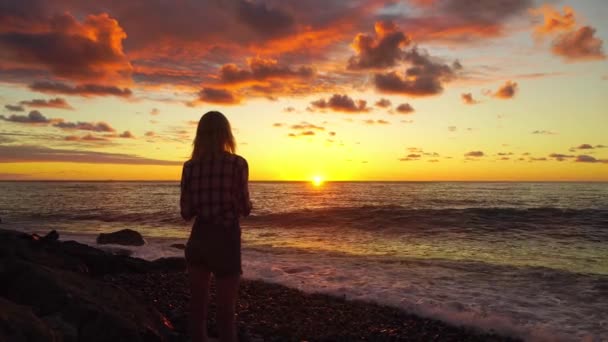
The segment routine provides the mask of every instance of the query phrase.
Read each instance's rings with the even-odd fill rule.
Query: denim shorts
[[[242,274],[241,257],[241,230],[238,221],[230,225],[226,225],[213,223],[197,218],[193,224],[190,236],[186,245],[185,254],[186,261],[189,267],[194,267],[203,268],[211,272],[217,277],[222,277],[233,276]]]

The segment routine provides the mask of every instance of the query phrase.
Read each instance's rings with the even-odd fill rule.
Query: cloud
[[[575,148],[577,149],[582,150],[591,149],[595,149],[593,148],[595,147],[590,144],[582,144],[577,147]]]
[[[220,104],[227,105],[232,105],[240,103],[240,99],[228,90],[217,88],[204,87],[198,94],[198,101],[206,103]]]
[[[554,154],[550,154],[549,157],[552,158],[556,159],[558,161],[563,161],[567,159],[574,158],[576,158],[576,156],[572,155],[567,155],[563,154],[553,153]]]
[[[0,47],[3,51],[2,58],[13,65],[46,70],[57,76],[68,79],[81,81],[85,80],[89,81],[125,79],[129,78],[132,68],[123,51],[122,41],[126,38],[126,34],[117,21],[105,13],[97,15],[88,15],[81,24],[72,15],[65,13],[48,18],[41,18],[27,26],[18,27],[20,30],[0,32]]]
[[[132,95],[131,89],[125,88],[122,89],[115,86],[102,85],[98,84],[83,84],[74,86],[58,82],[36,82],[28,86],[31,90],[44,93],[57,94],[75,95],[87,97],[94,96],[106,96],[129,97]]]
[[[42,108],[47,108],[66,109],[70,110],[74,109],[65,99],[59,98],[56,98],[47,100],[43,99],[35,99],[28,101],[21,101],[19,105],[24,105],[29,107]]]
[[[373,69],[381,69],[394,66],[403,58],[404,52],[401,48],[409,45],[411,41],[403,32],[398,31],[396,25],[391,22],[382,21],[375,24],[375,31],[376,37],[360,33],[355,38],[352,44],[353,48],[357,54],[349,59],[347,68],[352,70]]]
[[[484,152],[480,151],[472,151],[465,154],[465,157],[483,157],[485,155]]]
[[[552,52],[556,55],[563,57],[566,60],[572,62],[594,60],[603,60],[607,58],[603,50],[603,41],[595,36],[596,31],[595,28],[588,26],[584,26],[575,31],[570,32],[559,35],[552,43]]]
[[[254,81],[264,81],[274,79],[290,79],[294,78],[309,79],[313,77],[315,73],[311,67],[301,66],[295,69],[286,65],[280,65],[276,60],[268,59],[256,58],[248,58],[248,70],[239,68],[236,64],[225,64],[220,68],[219,77],[220,82],[224,84],[237,84],[246,83]]]
[[[538,16],[543,16],[544,20],[542,24],[538,25],[535,29],[535,34],[540,36],[557,32],[573,30],[576,24],[575,12],[573,8],[568,6],[564,6],[562,14],[552,6],[548,5],[545,5],[539,8],[531,10],[531,13]]]
[[[410,114],[414,112],[415,111],[413,107],[408,103],[403,103],[398,106],[395,109],[397,113],[404,114]]]
[[[470,105],[474,105],[480,102],[474,99],[472,93],[464,93],[462,94],[461,95],[461,99],[464,104]]]
[[[449,126],[448,129],[448,131],[452,132],[456,132],[457,131],[457,127],[455,126]]]
[[[309,136],[313,136],[317,134],[314,131],[310,130],[306,131],[304,131],[297,133],[289,133],[288,136],[291,137]]]
[[[375,106],[382,108],[387,108],[391,106],[392,104],[390,100],[383,98],[382,98],[375,102]]]
[[[580,155],[578,156],[577,156],[575,161],[581,163],[608,163],[608,159],[597,159],[594,157],[587,155]]]
[[[518,90],[518,85],[516,82],[508,81],[498,89],[493,95],[495,97],[501,99],[509,99],[513,98],[516,94]]]
[[[67,130],[79,130],[99,132],[105,132],[112,133],[116,130],[108,124],[104,122],[96,122],[98,123],[90,122],[69,122],[61,121],[53,124],[53,127],[55,127]]]
[[[390,122],[385,120],[379,119],[378,120],[368,119],[369,120],[364,120],[363,122],[368,125],[376,125],[374,124],[386,125],[390,124]]]
[[[5,104],[5,109],[9,110],[10,111],[17,112],[21,112],[25,111],[24,107],[19,105],[13,105],[7,104],[6,106]]]
[[[62,162],[83,163],[106,164],[154,165],[159,165],[178,166],[183,164],[183,161],[176,161],[152,159],[129,154],[113,153],[97,152],[82,150],[55,149],[39,146],[20,145],[22,146],[0,146],[0,163],[37,162]]]
[[[271,126],[279,128],[281,127],[283,127],[286,125],[283,123],[273,123],[273,125]]]
[[[53,122],[53,120],[47,118],[37,110],[33,110],[35,111],[30,111],[28,115],[12,115],[6,118],[4,115],[0,115],[0,120],[17,123],[32,124],[47,124]]]
[[[312,108],[317,109],[330,109],[337,112],[352,113],[362,113],[369,112],[371,109],[367,106],[367,102],[364,100],[354,100],[347,95],[334,94],[329,100],[321,99],[311,102]]]
[[[295,124],[291,126],[290,125],[290,129],[297,130],[317,130],[324,131],[325,129],[324,127],[315,125],[304,121],[299,124]],[[276,126],[274,127],[278,127],[280,126]]]
[[[154,108],[150,111],[150,115],[155,116],[160,114],[160,112],[158,108]]]
[[[386,73],[379,73],[374,75],[374,83],[377,90],[384,93],[409,95],[418,97],[437,95],[443,92],[443,83],[448,82],[454,79],[456,75],[456,71],[463,67],[456,61],[452,66],[436,61],[425,52],[421,52],[415,47],[404,53],[404,58],[410,65],[406,70],[404,76],[394,71]]]
[[[129,131],[125,131],[117,136],[120,138],[122,138],[135,139],[135,136]]]
[[[295,112],[297,110],[293,107],[290,106],[285,108],[284,107],[283,111],[289,113]]]
[[[77,141],[84,142],[108,142],[111,140],[105,137],[95,136],[89,133],[83,136],[77,136],[73,135],[67,136],[63,139],[66,141],[77,142]]]
[[[289,34],[294,30],[294,18],[287,12],[279,8],[269,8],[266,3],[262,2],[257,3],[246,0],[240,0],[238,3],[238,18],[251,29],[265,36],[277,36]]]
[[[440,41],[454,43],[468,43],[479,40],[500,37],[512,32],[506,25],[515,18],[519,18],[534,5],[534,0],[476,0],[472,1],[456,0],[408,0],[411,4],[416,5],[421,13],[411,16],[405,17],[403,24],[405,30],[417,41]]]
[[[152,131],[149,131],[145,132],[144,136],[149,137],[155,137],[156,135],[156,133]]]
[[[532,132],[532,134],[539,135],[556,135],[557,133],[553,131],[547,130],[536,130]]]

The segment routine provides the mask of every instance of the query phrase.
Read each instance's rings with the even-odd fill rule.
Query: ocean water
[[[530,340],[608,341],[608,183],[518,183],[330,182],[318,187],[302,182],[251,182],[250,189],[254,207],[253,215],[242,221],[244,277],[279,283],[306,291],[322,292],[395,306],[422,315],[517,336]],[[0,182],[0,227],[43,234],[57,228],[63,240],[72,239],[94,245],[97,234],[127,228],[140,231],[147,241],[145,246],[132,248],[134,256],[150,259],[183,254],[169,245],[187,239],[190,225],[180,219],[178,206],[179,188],[176,182]]]

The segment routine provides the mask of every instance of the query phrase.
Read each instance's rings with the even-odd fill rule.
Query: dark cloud
[[[24,145],[20,146],[0,146],[0,163],[35,162],[60,162],[114,164],[147,165],[166,165],[171,166],[182,165],[184,161],[176,161],[151,159],[129,154],[111,153],[97,152],[81,150],[53,149],[40,146],[31,146]]]
[[[591,149],[595,149],[593,148],[595,147],[590,144],[582,144],[577,147],[575,148],[577,149],[582,150]]]
[[[200,102],[217,104],[232,105],[240,103],[240,99],[235,96],[231,91],[223,89],[205,87],[200,91],[198,95],[198,99]]]
[[[70,110],[74,108],[64,99],[60,98],[56,98],[47,100],[43,99],[35,99],[27,101],[21,101],[20,104],[30,107],[41,108],[49,108],[64,109],[68,109]]]
[[[423,155],[415,153],[411,153],[404,157],[399,159],[399,161],[415,161],[419,160],[422,156]]]
[[[606,58],[606,56],[603,50],[603,41],[595,36],[596,29],[587,25],[577,30],[559,35],[553,42],[552,47],[552,51],[554,54],[562,57],[568,61],[602,60]]]
[[[402,32],[398,31],[394,23],[390,22],[377,22],[375,25],[375,31],[376,37],[360,33],[355,38],[352,45],[357,54],[349,59],[348,64],[348,69],[354,70],[367,69],[381,69],[394,66],[403,58],[404,54],[402,48],[410,44],[410,39]]]
[[[534,0],[408,0],[418,6],[422,13],[417,15],[404,18],[402,25],[417,41],[429,40],[446,41],[458,43],[462,42],[467,43],[475,40],[495,38],[510,33],[506,26],[511,20],[525,15],[534,5]]]
[[[281,127],[283,127],[286,125],[283,123],[273,123],[273,125],[271,126],[279,128]]]
[[[401,104],[395,108],[396,112],[400,114],[410,114],[414,112],[415,111],[413,107],[408,103],[403,103]]]
[[[594,157],[587,155],[581,155],[577,156],[575,161],[581,163],[608,163],[608,160],[604,159],[597,159]]]
[[[367,102],[364,100],[354,100],[347,95],[334,94],[329,100],[321,99],[311,102],[312,107],[316,109],[330,109],[334,111],[340,112],[351,113],[358,113],[369,112],[371,109],[367,106]]]
[[[550,154],[549,157],[552,158],[556,159],[558,161],[563,161],[572,158],[576,158],[576,156],[572,155],[567,155],[563,154],[553,153],[554,154]]]
[[[104,122],[99,122],[95,123],[91,122],[68,122],[63,121],[59,122],[53,123],[53,127],[55,127],[67,130],[79,130],[99,132],[108,132],[110,133],[115,132],[115,129],[108,124]]]
[[[472,151],[465,154],[465,157],[483,157],[485,155],[484,152],[480,151]]]
[[[375,102],[375,106],[382,108],[387,108],[391,106],[392,104],[390,100],[383,98],[381,98],[381,99]]]
[[[33,110],[35,111],[30,111],[28,115],[12,115],[6,118],[4,115],[0,115],[0,120],[11,122],[19,123],[32,124],[47,124],[53,122],[53,120],[47,118],[37,110]]]
[[[74,86],[58,82],[36,82],[28,86],[31,90],[44,93],[57,94],[75,95],[87,97],[94,96],[107,96],[130,97],[132,94],[131,90],[127,88],[122,89],[115,86],[102,85],[98,84],[83,84]]]
[[[266,36],[272,36],[285,35],[291,33],[294,27],[294,18],[287,12],[279,8],[269,8],[266,3],[262,2],[255,3],[255,2],[244,0],[240,0],[238,6],[238,18],[253,30]]]
[[[251,58],[248,61],[249,70],[243,69],[234,64],[226,64],[221,67],[219,75],[220,81],[225,84],[234,84],[245,83],[253,81],[263,81],[271,79],[284,79],[297,78],[308,79],[314,76],[314,70],[310,67],[302,66],[295,69],[289,66],[279,64],[276,60],[271,59]]]
[[[25,111],[24,107],[23,107],[19,105],[13,105],[7,104],[6,106],[5,104],[5,109],[9,110],[10,111],[17,112],[21,112]]]
[[[325,129],[324,127],[315,125],[307,122],[304,122],[304,121],[299,124],[295,124],[291,126],[290,125],[290,129],[297,130],[319,130],[324,131]]]
[[[304,131],[296,133],[289,133],[288,136],[291,137],[309,136],[313,136],[317,134],[314,131],[310,130],[306,131]]]
[[[122,40],[126,38],[126,34],[117,21],[111,18],[107,14],[91,15],[87,16],[81,24],[70,14],[65,13],[33,23],[31,27],[21,27],[21,31],[10,31],[0,32],[0,47],[3,51],[1,58],[13,65],[45,69],[58,76],[74,80],[85,80],[124,79],[129,77],[132,68],[122,49]]]
[[[518,85],[516,82],[508,81],[498,89],[493,95],[495,97],[501,99],[509,99],[513,98],[516,94],[518,90]]]
[[[129,131],[125,131],[117,136],[120,138],[122,138],[135,139],[135,136]]]
[[[469,105],[473,105],[478,103],[478,101],[474,99],[472,94],[470,93],[464,93],[462,94],[461,95],[461,99],[463,103]]]
[[[374,76],[374,82],[376,89],[384,93],[401,94],[413,96],[428,96],[437,95],[443,92],[443,83],[454,79],[456,75],[456,71],[462,67],[459,64],[449,65],[436,61],[425,52],[419,52],[418,48],[414,48],[404,53],[404,58],[410,65],[406,70],[403,76],[394,71],[389,72],[384,74],[380,73]]]
[[[532,132],[532,134],[539,135],[556,135],[557,133],[552,131],[546,130],[536,130]]]

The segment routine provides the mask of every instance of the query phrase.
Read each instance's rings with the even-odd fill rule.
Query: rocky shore
[[[61,242],[54,237],[46,238],[8,230],[0,230],[0,341],[188,341],[187,326],[189,291],[183,258],[162,259],[151,262],[122,255],[115,255],[72,241]],[[356,340],[379,341],[514,341],[509,338],[449,325],[442,322],[418,317],[394,308],[318,294],[309,294],[279,285],[244,279],[241,285],[237,310],[240,341],[347,341]],[[215,321],[214,292],[212,283],[209,336],[217,336]]]

